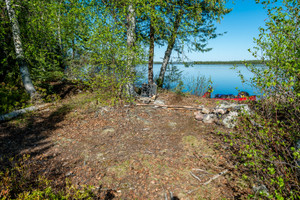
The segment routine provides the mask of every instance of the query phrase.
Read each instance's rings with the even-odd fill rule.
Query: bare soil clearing
[[[175,110],[171,108],[158,108],[150,106],[145,107],[132,105],[113,107],[100,106],[91,101],[89,106],[74,106],[77,99],[84,98],[77,95],[63,101],[59,104],[12,121],[0,124],[0,157],[9,157],[24,154],[31,154],[30,160],[33,164],[32,171],[37,174],[44,175],[53,181],[54,186],[58,188],[64,185],[66,177],[75,185],[79,186],[86,185],[93,185],[100,199],[164,199],[172,193],[175,199],[238,199],[248,190],[237,184],[240,180],[229,155],[227,146],[218,134],[219,131],[229,131],[215,124],[205,124],[194,120],[194,111],[188,110]],[[160,94],[158,99],[164,101],[166,104],[192,106],[204,105],[211,108],[217,105],[215,101],[192,96],[182,97],[172,93],[167,92]],[[228,171],[206,185],[202,185],[219,173],[223,172]]]

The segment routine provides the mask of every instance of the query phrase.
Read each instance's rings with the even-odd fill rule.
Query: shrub
[[[7,84],[3,82],[4,83],[0,83],[0,114],[4,114],[13,111],[14,109],[23,108],[27,104],[30,99],[29,95],[26,92],[23,87],[20,87],[9,84]]]
[[[184,77],[185,80],[188,85],[187,89],[188,89],[191,94],[199,96],[203,96],[205,92],[206,92],[210,89],[208,88],[212,88],[212,83],[211,78],[208,78],[203,75],[200,74],[196,77]]]
[[[299,151],[294,146],[293,137],[293,133],[282,127],[282,122],[268,119],[258,114],[251,116],[245,116],[241,119],[238,127],[236,133],[225,134],[225,139],[232,147],[232,153],[238,162],[239,170],[244,172],[250,179],[250,187],[257,187],[257,185],[264,185],[268,190],[268,194],[264,194],[264,196],[272,199],[297,199],[300,197],[299,176],[299,166],[297,160],[299,163],[300,157]],[[257,192],[251,195],[251,197],[258,196]]]
[[[226,140],[228,140],[233,148],[233,152],[240,164],[240,169],[248,174],[253,185],[261,184],[267,187],[268,191],[260,195],[273,199],[300,199],[300,193],[299,179],[300,175],[299,160],[300,160],[299,151],[296,147],[296,143],[299,141],[300,125],[300,98],[299,81],[300,75],[299,56],[300,58],[299,49],[300,42],[299,35],[299,12],[298,1],[294,0],[278,1],[275,0],[271,1],[261,1],[265,6],[268,11],[269,20],[266,23],[266,28],[261,28],[259,38],[255,40],[257,47],[253,54],[256,57],[262,56],[263,66],[259,67],[248,65],[248,67],[254,74],[252,84],[259,89],[263,95],[259,101],[252,106],[256,114],[251,116],[244,116],[238,127],[238,133],[226,135]],[[258,195],[256,191],[252,196],[253,197]]]
[[[163,86],[166,89],[172,89],[176,87],[181,81],[182,83],[182,71],[180,71],[176,65],[170,64],[167,66],[165,78]],[[158,81],[158,79],[155,80]],[[158,85],[160,84],[158,83],[157,83]]]
[[[28,155],[24,155],[23,157],[17,160],[13,158],[9,159],[8,166],[7,164],[5,169],[4,165],[0,165],[0,199],[4,200],[7,199],[27,200],[34,199],[93,199],[97,196],[93,192],[93,186],[88,186],[81,188],[83,189],[78,189],[68,182],[64,188],[60,188],[58,191],[54,191],[51,186],[51,181],[43,177],[37,177],[33,176],[30,172],[30,165],[28,161],[29,157]],[[1,158],[0,163],[4,162],[4,158]]]

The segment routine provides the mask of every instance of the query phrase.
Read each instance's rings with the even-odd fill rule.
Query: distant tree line
[[[245,63],[250,64],[263,64],[263,61],[261,60],[239,60],[235,61],[196,61],[192,63],[195,64],[247,64]]]
[[[184,62],[170,62],[170,64],[247,64],[245,63],[250,64],[262,64],[268,61],[256,60],[237,60],[235,61],[200,61]],[[153,63],[155,64],[162,64],[162,62],[160,62],[156,61],[156,62]]]

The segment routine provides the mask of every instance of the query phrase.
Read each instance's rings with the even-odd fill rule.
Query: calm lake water
[[[250,80],[253,75],[244,65],[236,65],[236,70],[231,68],[235,65],[227,64],[200,64],[186,67],[182,64],[174,64],[182,73],[182,79],[185,87],[185,91],[190,91],[189,85],[191,85],[191,80],[200,76],[204,76],[211,79],[213,88],[213,96],[216,94],[232,94],[237,95],[239,91],[245,91],[252,95],[257,95],[258,93],[256,89],[245,83],[243,84],[238,74],[237,70],[241,72],[246,80]],[[160,70],[161,64],[154,64],[154,77],[158,77]],[[142,71],[147,74],[148,70],[146,65],[142,66],[138,66],[137,69]],[[147,82],[147,75],[140,81],[143,82]],[[173,85],[173,87],[177,85]]]

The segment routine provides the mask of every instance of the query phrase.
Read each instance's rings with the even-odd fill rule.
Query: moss
[[[200,143],[201,144],[197,138],[194,136],[190,135],[188,136],[184,136],[182,139],[182,143],[183,143],[185,147],[189,148],[190,147],[200,147]]]

